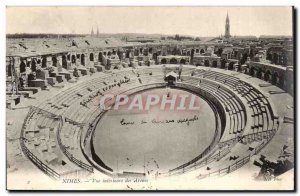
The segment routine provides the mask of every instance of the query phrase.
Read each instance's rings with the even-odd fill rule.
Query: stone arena
[[[21,174],[25,184],[32,177],[46,181],[50,179],[57,181],[69,178],[88,179],[92,177],[104,177],[116,180],[130,178],[163,180],[172,179],[180,175],[182,179],[193,179],[200,183],[215,178],[230,176],[247,176],[252,179],[254,173],[258,174],[261,168],[253,163],[263,156],[268,160],[276,163],[284,146],[293,154],[294,143],[293,56],[291,52],[292,40],[239,37],[216,38],[204,41],[185,41],[163,40],[145,43],[137,40],[132,42],[111,38],[102,38],[95,34],[86,37],[58,38],[7,38],[6,77],[7,166],[8,178],[14,180]],[[294,164],[292,156],[282,158]],[[189,100],[185,105],[179,97]],[[137,97],[144,98],[139,104]],[[190,99],[195,99],[192,105]]]

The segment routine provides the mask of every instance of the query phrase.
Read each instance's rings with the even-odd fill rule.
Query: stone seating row
[[[24,139],[24,143],[27,149],[36,156],[39,160],[58,173],[65,172],[70,172],[79,168],[74,164],[65,159],[61,151],[57,142],[56,133],[58,126],[59,122],[55,119],[46,117],[42,114],[38,112],[35,112],[30,119],[29,124],[25,126],[24,134],[23,135]]]
[[[227,113],[226,118],[226,125],[221,141],[225,141],[236,137],[243,132],[243,129],[245,125],[245,114],[239,102],[235,99],[233,95],[229,93],[222,88],[218,88],[218,85],[211,82],[205,81],[207,80],[202,79],[200,83],[198,78],[190,77],[182,77],[183,81],[181,82],[186,83],[187,83],[194,86],[197,86],[202,89],[210,93],[215,97],[223,104],[224,104],[226,113]]]
[[[251,126],[251,132],[247,134],[260,133],[270,129],[270,124],[274,125],[273,118],[271,114],[272,110],[265,96],[261,94],[258,90],[247,84],[241,81],[234,76],[229,75],[213,71],[201,71],[201,74],[195,76],[201,77],[201,75],[205,75],[204,78],[212,80],[223,83],[240,94],[246,99],[248,104],[249,104],[252,111],[251,117],[253,120],[248,119],[253,123]]]

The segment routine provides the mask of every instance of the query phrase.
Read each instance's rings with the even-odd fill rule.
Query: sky
[[[204,37],[209,36],[217,36],[225,34],[225,22],[227,11],[230,19],[230,31],[231,35],[252,35],[256,36],[263,35],[292,35],[292,7],[6,7],[6,33],[66,33],[89,34],[93,26],[95,33],[98,25],[99,33],[130,33],[165,34],[172,35],[177,34]]]

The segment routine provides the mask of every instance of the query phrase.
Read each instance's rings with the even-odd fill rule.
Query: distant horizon
[[[89,36],[92,34],[82,33],[6,33],[6,35],[23,35],[21,34],[28,35],[82,35]],[[147,35],[151,36],[152,35],[169,36],[175,36],[176,34],[171,34],[153,33],[134,33],[126,32],[124,33],[99,33],[99,35],[120,35],[125,34],[142,35]],[[257,35],[252,35],[248,34],[250,35],[231,35],[231,37],[244,37],[253,36],[259,38],[257,37],[265,36],[282,37],[293,37],[293,35],[275,35],[269,34]],[[200,36],[186,35],[178,34],[180,36],[188,36],[196,38],[197,37],[201,38],[202,37],[206,38],[207,37],[221,37],[219,36]],[[97,36],[95,35],[94,35],[95,37]]]
[[[35,34],[43,33],[48,34],[82,34],[87,35],[91,33],[92,27],[96,35],[97,26],[100,34],[118,34],[126,32],[144,34],[183,35],[187,35],[195,37],[218,37],[225,34],[225,21],[227,13],[229,14],[230,24],[230,34],[233,36],[258,36],[262,35],[289,36],[293,36],[292,13],[292,7],[208,7],[52,7],[16,7],[10,6],[6,8],[6,34],[22,33]]]

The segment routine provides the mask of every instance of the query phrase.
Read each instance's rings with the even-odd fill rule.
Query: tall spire
[[[225,36],[223,37],[227,38],[230,38],[231,37],[230,32],[230,22],[228,12],[227,10],[227,14],[225,28]]]
[[[91,37],[95,36],[94,35],[93,26],[91,32]]]
[[[229,22],[228,10],[227,13],[226,22]]]
[[[99,37],[99,29],[97,24],[97,32],[96,36]]]

